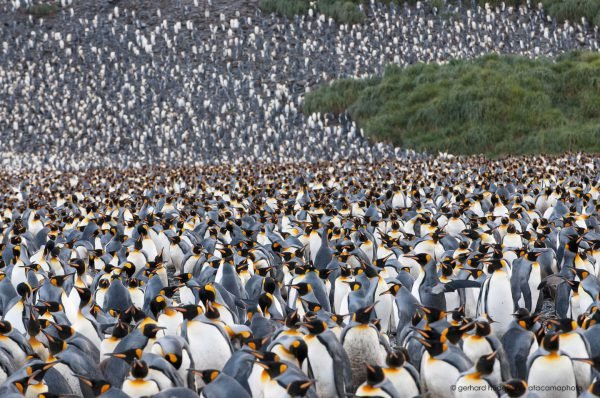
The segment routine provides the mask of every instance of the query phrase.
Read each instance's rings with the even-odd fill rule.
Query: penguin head
[[[69,325],[53,324],[53,326],[56,330],[58,335],[61,339],[66,340],[73,336],[75,334],[75,330],[70,326]]]
[[[315,380],[296,380],[286,385],[286,390],[289,396],[294,397],[302,397],[306,396],[309,390],[316,382]]]
[[[17,285],[17,289],[16,290],[18,295],[22,297],[24,300],[30,297],[32,293],[32,290],[28,283],[22,282]]]
[[[46,332],[47,331],[42,330],[42,332],[46,337],[48,341],[48,347],[50,354],[54,356],[59,353],[63,351],[67,346],[66,342],[62,339],[58,337],[53,336]]]
[[[327,330],[327,326],[326,322],[318,319],[314,319],[310,321],[303,324],[302,324],[308,331],[310,335],[317,335]]]
[[[149,370],[147,365],[145,361],[135,358],[132,363],[131,366],[131,371],[130,369],[131,376],[137,379],[141,379],[145,378],[148,374]]]
[[[432,262],[432,257],[430,254],[426,253],[418,253],[420,254],[405,256],[407,257],[415,260],[420,265],[423,267],[427,265],[431,260]]]
[[[110,383],[103,379],[91,379],[80,375],[76,375],[80,381],[86,385],[91,389],[95,396],[99,396],[106,393],[111,387]]]
[[[439,340],[434,340],[424,339],[418,338],[417,340],[422,344],[430,355],[431,357],[435,357],[441,354],[447,350],[447,346]]]
[[[408,353],[404,347],[391,351],[387,354],[386,361],[386,365],[391,368],[398,368],[403,367],[405,362],[407,362],[409,357]]]
[[[191,320],[203,313],[203,308],[200,306],[192,304],[182,306],[178,307],[180,312],[183,314],[184,319],[189,320]]]
[[[481,319],[474,322],[475,330],[475,334],[478,336],[483,337],[487,336],[491,334],[491,327],[490,323],[486,320],[485,319]]]
[[[396,296],[402,287],[402,284],[394,280],[394,281],[389,282],[389,288],[385,291],[380,293],[380,295],[390,294],[394,296]]]
[[[70,274],[60,275],[56,275],[50,278],[49,280],[50,282],[53,286],[62,287],[67,280],[72,277],[75,273],[68,273]]]
[[[278,377],[282,374],[288,369],[288,365],[282,362],[276,361],[261,361],[257,364],[264,368],[268,374],[271,379],[274,379]]]
[[[117,319],[117,324],[113,327],[111,335],[112,337],[120,339],[128,335],[130,331],[130,325],[124,322],[120,319]]]
[[[101,278],[98,284],[99,289],[100,289],[104,290],[109,288],[110,284],[110,279],[108,278]]]
[[[528,387],[527,383],[523,380],[519,379],[512,379],[502,384],[503,389],[509,397],[514,398],[521,397],[525,395],[528,391]]]
[[[571,272],[576,275],[579,279],[581,281],[585,280],[590,274],[587,270],[579,268],[570,268]]]
[[[296,339],[289,345],[288,350],[298,361],[301,366],[306,359],[308,355],[308,347],[306,343],[303,339]]]
[[[442,341],[448,341],[453,344],[458,344],[461,340],[464,333],[462,326],[456,325],[451,325],[442,332]]]
[[[547,322],[547,329],[555,329],[557,332],[568,333],[577,329],[578,325],[576,321],[571,318],[564,318],[560,319],[549,319]]]
[[[359,282],[357,281],[341,281],[346,284],[347,284],[351,291],[355,292],[360,290],[362,286],[363,285]]]
[[[153,300],[152,298],[150,305],[150,309],[153,314],[156,318],[167,306],[167,302],[165,297],[161,295],[157,295]]]
[[[366,364],[367,376],[367,383],[372,386],[378,385],[384,381],[386,377],[382,367],[376,365]]]
[[[193,373],[201,377],[202,381],[207,385],[214,381],[219,375],[221,373],[219,370],[213,369],[207,369],[202,371],[198,370],[191,370],[192,372]]]
[[[128,363],[128,364],[132,364],[135,360],[141,359],[143,354],[143,349],[138,347],[139,348],[132,348],[121,352],[115,353],[110,353],[106,354],[106,355],[111,357],[120,359]]]
[[[367,324],[370,322],[372,311],[374,310],[375,304],[373,304],[366,307],[357,310],[353,315],[353,320],[356,322],[363,324]]]
[[[86,306],[91,302],[92,298],[92,294],[89,288],[83,288],[76,286],[72,287],[76,290],[79,295],[80,299],[80,308],[82,308]]]
[[[542,342],[541,344],[543,349],[549,352],[555,352],[559,350],[559,334],[552,333],[548,333],[543,337]]]
[[[84,261],[80,259],[75,259],[68,264],[75,269],[78,276],[79,275],[80,276],[84,274],[86,270],[86,267]]]
[[[292,289],[298,290],[297,291],[300,296],[303,296],[307,294],[312,291],[312,287],[309,283],[303,282],[302,282],[288,286]]]
[[[215,320],[219,319],[220,317],[220,313],[218,309],[209,301],[207,304],[205,315],[208,319]]]
[[[12,326],[10,322],[5,320],[6,321],[0,321],[0,334],[5,335],[9,333],[13,330]]]
[[[427,319],[428,323],[432,323],[442,319],[446,317],[446,312],[440,309],[434,307],[420,306],[421,309],[425,315]]]
[[[150,338],[156,338],[157,333],[161,330],[165,329],[165,328],[153,323],[149,323],[144,325],[142,329],[142,333],[145,337]]]
[[[481,356],[477,361],[476,366],[476,371],[481,375],[486,376],[492,374],[497,355],[497,350],[489,354]]]

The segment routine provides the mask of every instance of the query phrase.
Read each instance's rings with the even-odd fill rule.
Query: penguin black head
[[[263,289],[266,293],[273,294],[274,294],[275,291],[277,287],[276,281],[274,279],[270,277],[266,277],[263,281]]]
[[[147,365],[145,361],[136,359],[134,359],[132,364],[131,365],[131,369],[130,371],[132,376],[137,379],[141,379],[145,378],[148,374],[149,370]]]
[[[13,330],[12,326],[10,322],[5,320],[6,321],[0,321],[0,334],[5,335],[9,333]]]
[[[389,352],[386,358],[386,365],[391,368],[401,368],[408,359],[408,353],[405,348],[401,348],[394,351]]]
[[[533,262],[537,261],[537,258],[543,253],[541,252],[527,252],[526,257],[527,260]]]
[[[547,328],[554,328],[558,331],[564,333],[568,333],[577,329],[579,325],[576,321],[570,318],[564,318],[559,320],[553,319],[548,320]]]
[[[66,342],[58,337],[53,336],[46,332],[42,330],[42,332],[46,337],[48,341],[48,348],[51,354],[51,355],[55,356],[57,354],[61,352],[65,349],[67,345]]]
[[[75,273],[68,273],[70,274],[60,275],[56,275],[50,278],[49,280],[50,282],[53,286],[62,287],[67,280],[72,277]]]
[[[315,384],[315,380],[297,380],[290,383],[286,386],[286,390],[289,396],[294,397],[305,397],[311,387]]]
[[[494,352],[487,355],[481,356],[477,361],[476,366],[476,370],[483,376],[489,375],[493,372],[497,354],[496,350]]]
[[[149,338],[156,338],[157,333],[161,330],[166,329],[163,327],[161,327],[156,324],[150,323],[147,324],[143,326],[142,333],[143,335]]]
[[[290,288],[297,290],[299,295],[303,296],[307,294],[312,291],[312,288],[310,284],[305,282],[301,282],[293,285],[289,285]]]
[[[387,294],[391,294],[395,297],[402,287],[402,284],[396,281],[392,281],[389,283],[390,287],[387,290],[379,294],[382,295]]]
[[[574,274],[582,281],[587,278],[590,274],[588,270],[577,268],[570,268],[571,272]]]
[[[75,330],[71,327],[68,325],[53,324],[53,326],[56,330],[58,335],[61,339],[66,340],[71,337],[75,334]]]
[[[355,292],[360,290],[362,286],[362,285],[360,282],[356,281],[344,281],[342,282],[348,285],[351,291]]]
[[[485,320],[479,320],[475,322],[475,331],[476,335],[482,337],[487,336],[491,334],[491,326],[489,322]]]
[[[128,364],[132,364],[135,360],[141,359],[141,358],[143,354],[143,349],[141,348],[133,348],[117,353],[110,353],[105,355],[115,358],[121,359],[128,363]]]
[[[99,288],[104,289],[108,289],[110,285],[110,280],[107,278],[101,278],[99,282],[98,283]]]
[[[507,395],[512,398],[521,397],[525,395],[527,391],[528,387],[527,383],[523,380],[517,379],[512,379],[502,384],[502,386]]]
[[[77,274],[81,276],[82,275],[85,273],[86,269],[85,263],[80,259],[75,259],[70,262],[69,265],[75,269]]]
[[[317,335],[324,332],[326,329],[327,331],[327,326],[326,322],[316,319],[314,319],[310,321],[303,324],[308,330],[310,335]]]
[[[600,381],[595,381],[589,386],[588,391],[594,396],[600,396]]]
[[[559,347],[559,334],[551,334],[549,333],[544,336],[542,340],[542,344],[541,344],[543,349],[549,352],[554,352],[558,351]]]
[[[159,313],[165,309],[167,307],[167,303],[165,297],[161,295],[157,295],[154,299],[153,298],[150,304],[150,309],[155,318],[158,317]]]
[[[213,306],[211,302],[208,302],[207,307],[205,314],[205,315],[208,319],[212,319],[212,320],[221,318],[220,317],[220,313],[219,310],[215,307]]]
[[[464,333],[462,326],[456,325],[451,325],[453,326],[449,326],[443,333],[442,336],[446,338],[446,340],[455,345],[459,343]]]
[[[290,344],[289,349],[289,350],[294,356],[298,361],[298,362],[301,366],[302,364],[307,357],[308,355],[308,347],[305,341],[301,339],[297,339]]]
[[[192,370],[191,369],[192,373],[196,374],[201,377],[202,381],[207,385],[214,381],[219,375],[221,373],[219,370],[213,369],[209,369],[205,370],[201,370],[203,371],[196,370]]]
[[[26,299],[31,296],[32,292],[32,290],[28,283],[22,282],[17,285],[17,289],[16,289],[19,296],[20,296],[24,299]]]
[[[375,306],[374,304],[365,307],[357,310],[353,315],[353,320],[356,322],[363,324],[368,324],[370,321],[372,312]]]
[[[432,259],[431,255],[427,253],[420,253],[418,254],[409,256],[405,256],[407,257],[416,260],[419,265],[424,266],[428,264]]]
[[[99,396],[106,393],[111,388],[111,384],[107,381],[102,379],[90,379],[84,376],[76,375],[79,380],[90,388],[95,396]],[[49,396],[46,398],[50,398]]]
[[[183,314],[184,319],[189,320],[191,320],[203,313],[203,309],[199,305],[189,304],[179,307],[179,311]]]
[[[132,305],[124,311],[118,314],[118,319],[126,323],[131,323],[131,321],[138,322],[146,318],[146,314],[142,310],[138,308],[134,305]]]
[[[292,310],[294,311],[291,311],[286,315],[285,322],[286,327],[291,328],[296,328],[299,322],[300,322],[300,318],[297,310]]]
[[[446,351],[447,347],[445,344],[438,340],[422,339],[418,338],[417,340],[422,343],[427,351],[430,355],[432,357],[439,355],[445,351]]]
[[[213,285],[211,284],[206,284],[206,285],[199,288],[199,297],[201,301],[205,304],[209,301],[214,302],[216,299],[216,291]]]
[[[446,312],[434,307],[420,306],[421,310],[424,312],[427,319],[428,323],[432,323],[446,317]]]
[[[76,290],[79,295],[80,299],[80,308],[82,308],[89,304],[91,302],[92,296],[91,290],[87,288],[83,288],[76,286],[72,287]]]
[[[120,339],[128,335],[130,331],[130,329],[129,324],[126,323],[119,319],[116,324],[113,328],[111,336]]]
[[[372,386],[377,385],[385,380],[385,374],[382,367],[375,365],[366,364],[367,376],[367,383]]]
[[[262,367],[266,370],[268,374],[271,379],[275,379],[286,371],[288,367],[285,363],[276,361],[268,361],[264,362],[260,361],[262,362],[258,362],[258,365]]]

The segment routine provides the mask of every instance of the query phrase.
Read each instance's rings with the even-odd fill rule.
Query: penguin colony
[[[339,77],[365,77],[380,74],[388,63],[404,65],[419,62],[442,62],[458,58],[470,58],[492,52],[551,57],[572,49],[598,50],[598,30],[586,21],[555,22],[537,5],[519,8],[448,8],[446,16],[436,15],[422,7],[386,6],[375,2],[364,5],[368,17],[364,25],[340,25],[314,12],[290,21],[267,15],[211,14],[216,6],[204,1],[175,2],[186,11],[177,18],[158,8],[152,21],[122,4],[94,6],[98,14],[76,13],[70,1],[65,0],[59,14],[48,19],[23,18],[29,0],[0,1],[0,14],[16,16],[0,26],[0,134],[3,156],[0,165],[10,169],[78,170],[91,166],[134,167],[145,165],[198,165],[236,162],[260,162],[315,161],[357,157],[368,160],[405,155],[405,152],[383,145],[369,145],[358,127],[345,117],[335,118],[318,114],[302,116],[303,94],[311,88]]]
[[[372,163],[344,161],[283,165],[207,166],[196,168],[101,169],[78,172],[29,172],[24,183],[21,176],[1,175],[0,352],[0,397],[347,397],[413,397],[425,394],[435,397],[553,397],[600,396],[600,384],[594,380],[600,367],[600,291],[599,158],[585,155],[496,159],[444,157]],[[555,302],[553,311],[544,313],[544,297]]]

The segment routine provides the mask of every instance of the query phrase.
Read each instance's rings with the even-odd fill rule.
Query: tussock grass
[[[490,55],[473,60],[457,60],[445,65],[419,64],[403,68],[394,65],[387,68],[382,78],[363,80],[343,79],[306,94],[304,113],[323,112],[339,113],[346,110],[371,139],[425,151],[446,151],[457,154],[484,154],[495,156],[507,154],[556,153],[579,150],[600,152],[600,53],[575,52],[564,55],[555,61],[544,59],[533,60],[522,57]]]
[[[580,23],[582,16],[586,18],[591,25],[600,25],[600,0],[540,0],[548,14],[560,21],[570,20],[575,23]],[[371,0],[316,0],[316,9],[328,17],[331,17],[339,23],[352,24],[362,22],[366,16],[357,5],[366,3]],[[260,0],[259,6],[265,12],[278,14],[292,19],[295,15],[305,15],[310,7],[310,0]],[[526,0],[475,0],[477,4],[483,7],[487,3],[493,7],[500,7],[503,2],[508,6],[518,6],[526,3]],[[421,2],[432,8],[443,9],[446,4],[456,3],[458,0],[424,0]],[[379,0],[383,3],[394,3],[401,4],[406,3],[410,5],[416,4],[418,0]],[[470,0],[462,0],[463,5],[467,7],[471,4]]]
[[[32,15],[39,18],[51,16],[55,15],[60,9],[60,3],[50,2],[48,3],[40,3],[33,5],[27,9],[27,12]]]

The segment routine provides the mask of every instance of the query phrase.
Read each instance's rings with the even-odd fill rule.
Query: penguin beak
[[[121,353],[107,353],[104,355],[120,359],[122,359],[126,358],[126,355]]]

